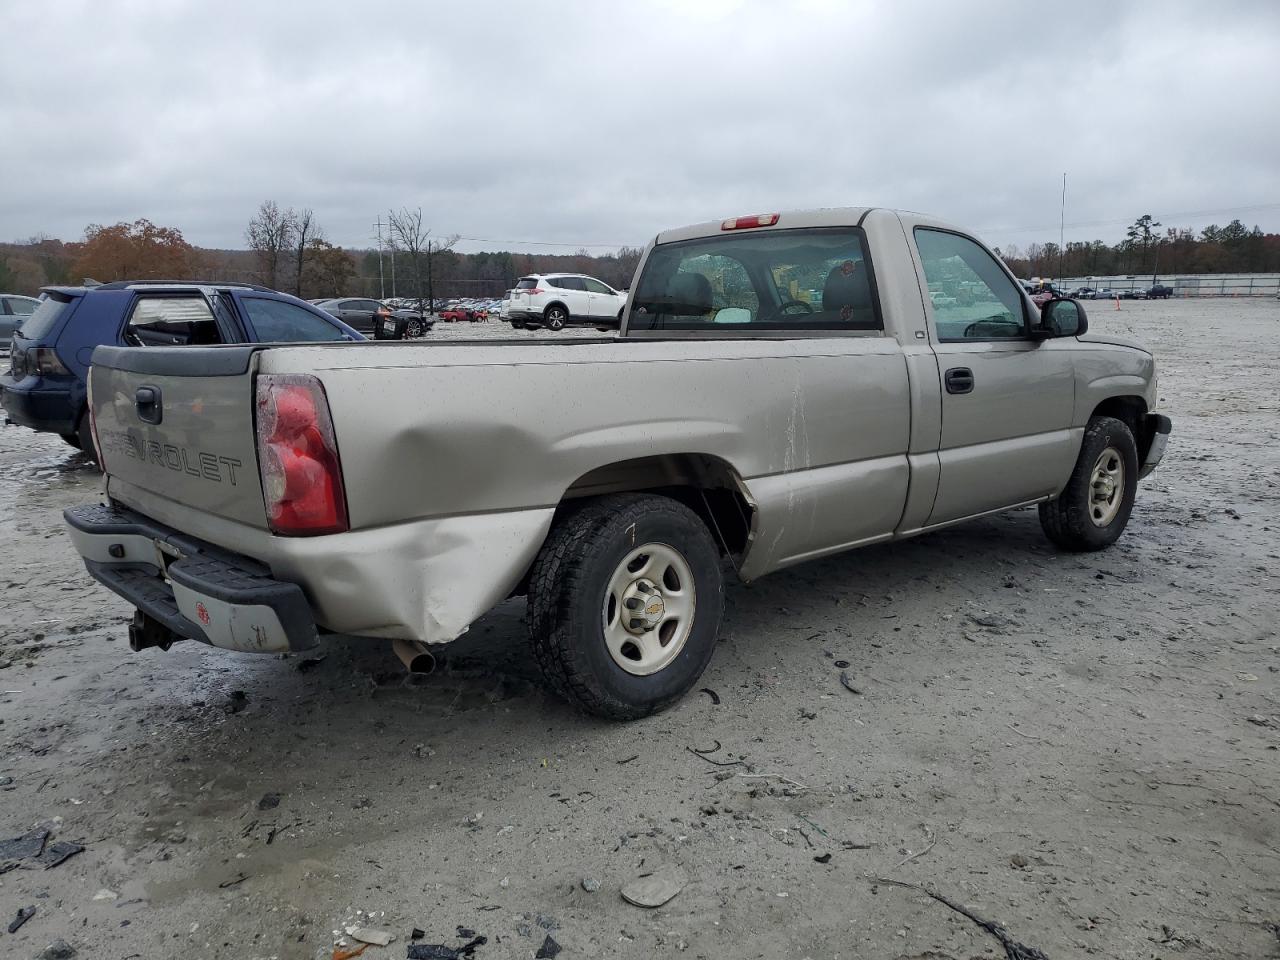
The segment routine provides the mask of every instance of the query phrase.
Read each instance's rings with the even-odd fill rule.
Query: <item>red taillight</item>
[[[526,293],[530,295],[534,295],[541,294],[545,292],[542,288],[533,288],[520,291],[522,293]]]
[[[779,219],[778,213],[741,217],[734,219],[728,219],[722,222],[721,230],[748,229],[776,225]]]
[[[292,536],[329,534],[349,530],[342,476],[330,414],[322,386],[313,375],[262,375],[257,377],[257,434],[259,465],[269,525],[273,533]]]

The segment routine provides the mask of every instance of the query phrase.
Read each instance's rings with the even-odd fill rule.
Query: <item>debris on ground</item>
[[[1002,925],[983,918],[966,907],[953,901],[925,886],[887,878],[879,878],[874,882],[899,886],[919,891],[969,919],[995,937],[1004,948],[1007,960],[1048,960],[1047,956],[1037,948],[1027,946],[1014,940]]]
[[[535,955],[535,960],[551,960],[561,952],[562,948],[555,939],[548,934]]]
[[[539,913],[532,917],[535,923],[542,928],[549,931],[559,929],[560,925],[558,920],[551,916]]]
[[[487,936],[479,935],[457,950],[459,957],[473,957],[475,949],[488,943]]]
[[[592,877],[588,876],[582,879],[581,884],[582,888],[587,892],[592,893],[597,892],[600,888],[600,882]]]
[[[18,910],[14,920],[9,923],[7,930],[9,934],[13,934],[25,924],[36,912],[36,906],[30,906],[28,907],[23,907]]]
[[[863,691],[855,685],[853,680],[847,670],[841,670],[839,677],[841,684],[852,693],[861,695]]]
[[[37,828],[24,835],[6,840],[0,842],[0,861],[11,860],[18,860],[32,858],[40,855],[50,834],[50,830],[43,828]]]
[[[265,794],[258,802],[257,809],[263,811],[274,809],[279,806],[282,796],[278,793],[270,792]]]
[[[219,883],[218,885],[220,889],[226,889],[237,885],[248,879],[248,875],[242,872],[235,877]]]
[[[410,940],[414,941],[422,939],[425,937],[425,931],[417,927],[411,929]]]
[[[352,925],[345,928],[346,934],[358,942],[380,946],[386,946],[396,938],[388,931],[374,928],[370,928]]]
[[[36,862],[42,865],[47,869],[53,868],[85,850],[84,846],[73,842],[65,841],[58,841],[45,847],[44,851],[38,857],[34,858]]]
[[[655,908],[663,905],[679,894],[688,883],[687,874],[677,865],[667,864],[648,874],[641,875],[624,886],[621,892],[622,897],[628,902],[640,907]]]
[[[459,951],[441,944],[412,944],[408,946],[406,960],[459,960]]]
[[[325,655],[322,655],[302,660],[298,663],[296,668],[299,673],[307,673],[322,663],[326,659]]]
[[[38,956],[38,960],[68,960],[76,956],[77,952],[75,948],[62,939],[57,939],[48,945]]]
[[[624,765],[638,759],[639,755],[635,754],[620,760],[614,761],[619,765]]]
[[[248,705],[248,698],[246,693],[241,690],[235,690],[231,692],[227,701],[223,707],[224,712],[229,715],[237,714],[243,711]]]
[[[702,688],[698,691],[708,695],[712,701],[713,705],[721,705],[721,698],[715,691],[709,688]]]
[[[335,947],[332,954],[332,960],[353,960],[363,954],[367,950],[370,945],[366,943],[356,948],[350,949],[339,947]]]
[[[832,858],[832,854],[828,852],[824,854],[816,856],[813,858],[815,862],[822,864],[826,864],[830,862]]]

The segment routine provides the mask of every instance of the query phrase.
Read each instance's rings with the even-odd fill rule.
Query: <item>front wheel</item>
[[[406,326],[406,334],[408,338],[416,338],[421,337],[424,332],[422,322],[416,319],[410,319]]]
[[[557,692],[586,712],[610,719],[629,720],[647,716],[674,703],[694,685],[712,656],[723,612],[724,585],[719,552],[703,520],[682,504],[663,496],[627,494],[601,497],[557,520],[531,572],[528,594],[528,622],[534,657],[548,682]]]
[[[552,331],[559,331],[563,329],[568,319],[567,311],[564,307],[557,305],[548,308],[545,314],[545,326]]]
[[[1040,505],[1039,514],[1042,527],[1050,540],[1061,548],[1072,551],[1091,551],[1103,549],[1116,542],[1125,529],[1134,504],[1139,470],[1136,442],[1128,426],[1122,421],[1109,417],[1093,417],[1087,426],[1078,460],[1065,488],[1057,499]]]

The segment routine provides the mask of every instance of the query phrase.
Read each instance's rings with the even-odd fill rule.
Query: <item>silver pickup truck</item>
[[[881,209],[828,209],[736,218],[667,231],[642,256],[619,335],[605,339],[97,349],[89,382],[94,432],[106,478],[104,503],[67,510],[68,531],[92,575],[138,608],[129,636],[135,650],[185,638],[239,651],[296,651],[315,645],[318,631],[391,639],[406,663],[421,666],[498,602],[524,594],[533,651],[552,687],[589,712],[622,720],[667,706],[691,688],[714,652],[727,573],[749,580],[783,567],[863,545],[909,537],[1009,508],[1038,503],[1043,530],[1063,550],[1096,550],[1115,542],[1128,521],[1138,483],[1162,458],[1171,422],[1156,412],[1156,368],[1151,354],[1133,343],[1088,334],[1079,302],[1057,298],[1037,308],[1000,260],[972,235],[930,218]]]

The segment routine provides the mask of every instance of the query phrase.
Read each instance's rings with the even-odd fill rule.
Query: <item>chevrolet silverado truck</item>
[[[883,209],[827,209],[733,218],[667,231],[647,245],[617,337],[594,339],[97,349],[90,378],[93,435],[106,476],[104,501],[65,512],[69,533],[93,577],[138,608],[129,636],[134,650],[189,639],[236,651],[295,652],[315,645],[319,632],[389,639],[411,670],[508,597],[526,596],[531,649],[552,687],[581,708],[614,720],[640,717],[671,704],[692,687],[712,656],[722,616],[726,575],[745,579],[852,548],[915,536],[988,514],[1035,504],[1047,537],[1065,551],[1097,550],[1116,542],[1130,517],[1138,482],[1160,462],[1172,425],[1157,412],[1155,360],[1136,343],[1087,333],[1086,311],[1071,298],[1035,305],[1003,263],[972,235],[935,219]],[[938,288],[965,289],[965,298],[932,298]]]

